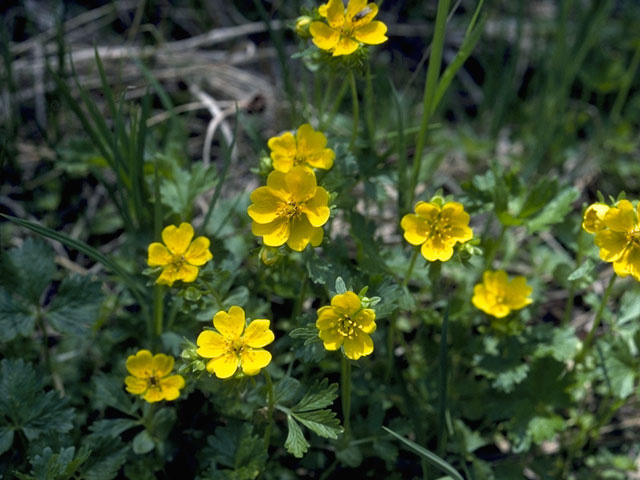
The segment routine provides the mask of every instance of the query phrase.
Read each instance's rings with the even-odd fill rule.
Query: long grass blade
[[[396,433],[392,430],[384,426],[381,427],[390,434],[403,443],[403,444],[422,458],[451,477],[456,480],[464,480],[461,474],[456,471],[450,464],[434,453]]]

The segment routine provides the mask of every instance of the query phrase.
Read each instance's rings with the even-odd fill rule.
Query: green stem
[[[640,64],[640,44],[638,44],[633,57],[629,68],[622,80],[622,84],[615,99],[611,112],[611,118],[615,121],[619,119],[625,100],[627,99],[628,93],[637,70]]]
[[[43,356],[45,363],[47,369],[54,379],[54,373],[53,366],[50,355],[48,344],[48,335],[46,330],[46,326],[44,318],[39,308],[36,317],[36,322],[38,326],[41,331],[42,338],[42,342]]]
[[[164,296],[164,286],[156,284],[154,287],[154,297],[153,312],[154,326],[153,330],[154,336],[154,344],[158,345],[161,334],[163,333],[163,318]]]
[[[346,441],[349,441],[351,436],[350,420],[351,400],[351,364],[347,358],[343,355],[341,369],[341,398],[343,415],[344,437]]]
[[[352,102],[353,116],[353,128],[352,135],[349,148],[352,152],[355,150],[355,145],[357,137],[358,132],[359,120],[359,108],[358,95],[355,78],[353,71],[350,70],[348,76],[349,82],[351,89]]]
[[[492,269],[492,265],[499,247],[501,244],[507,229],[506,225],[501,224],[501,230],[497,239],[485,258],[485,270]]]
[[[420,248],[416,247],[411,258],[409,266],[406,274],[402,284],[402,287],[406,287],[408,284],[410,280],[416,261],[420,252]]]
[[[438,4],[431,54],[430,54],[423,97],[423,107],[420,130],[418,133],[410,186],[407,206],[406,204],[404,209],[409,210],[409,206],[413,204],[416,187],[420,171],[422,160],[422,152],[424,148],[426,139],[426,134],[431,116],[433,112],[434,98],[440,73],[445,33],[446,21],[449,8],[449,0],[439,0]]]
[[[374,97],[371,70],[370,59],[366,63],[366,68],[365,77],[366,83],[364,95],[365,93],[365,119],[368,132],[369,143],[371,148],[374,148],[375,134],[375,127],[373,99]]]
[[[441,455],[444,453],[446,444],[445,430],[447,403],[447,379],[448,375],[447,354],[448,347],[447,343],[448,329],[449,305],[448,301],[443,318],[440,343],[440,364],[439,381],[440,387],[439,404],[438,443],[438,454]]]
[[[321,121],[319,129],[323,131],[327,128],[328,125],[332,124],[335,117],[345,95],[349,84],[348,78],[345,79],[340,88],[331,107],[329,115],[326,119]]]
[[[568,295],[562,320],[562,325],[566,326],[570,321],[574,304],[574,300],[576,289],[576,285],[575,281],[570,283]],[[576,269],[580,267],[582,263],[583,253],[583,229],[579,226],[577,242]]]
[[[266,368],[263,371],[265,377],[267,389],[267,423],[264,434],[264,442],[265,450],[268,451],[272,429],[273,423],[273,414],[275,402],[272,379]]]
[[[592,327],[584,341],[583,346],[576,358],[576,364],[581,363],[590,349],[595,336],[595,334],[600,324],[604,310],[616,279],[618,277],[614,272],[611,277],[595,316]]]
[[[306,294],[306,289],[308,282],[308,272],[306,272],[303,278],[302,283],[300,287],[300,292],[296,302],[294,306],[294,309],[292,313],[292,321],[296,321],[301,314],[305,296]]]

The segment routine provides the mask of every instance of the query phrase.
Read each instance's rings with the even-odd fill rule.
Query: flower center
[[[148,378],[149,386],[151,388],[158,388],[160,384],[159,379],[154,375],[153,375]]]
[[[358,326],[354,320],[348,315],[343,315],[338,321],[337,329],[338,333],[350,339],[354,337]]]
[[[230,347],[230,348],[234,353],[238,355],[243,351],[244,347],[244,341],[240,338],[231,342]]]
[[[640,246],[640,226],[636,226],[635,228],[627,233],[627,241],[631,243],[635,246]]]
[[[173,255],[172,262],[171,260],[171,264],[177,272],[178,271],[179,271],[186,262],[184,255]]]
[[[301,214],[300,210],[301,204],[297,202],[296,202],[291,201],[287,202],[283,209],[283,215],[290,218],[299,216]]]
[[[431,228],[430,237],[435,237],[441,240],[446,237],[450,237],[451,226],[449,222],[439,217],[434,223]]]

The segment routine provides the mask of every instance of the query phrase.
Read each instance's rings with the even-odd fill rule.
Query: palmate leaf
[[[207,438],[207,444],[202,453],[204,458],[211,463],[211,474],[203,478],[232,478],[238,480],[244,479],[248,480],[256,478],[264,468],[267,457],[262,439],[253,433],[253,428],[251,424],[232,420],[227,426],[216,427],[215,433]]]
[[[91,453],[89,449],[85,447],[81,447],[76,454],[76,450],[74,446],[66,448],[62,448],[59,452],[54,454],[50,447],[45,447],[40,455],[35,455],[31,461],[32,469],[29,475],[16,472],[17,478],[21,480],[65,480],[75,478],[78,471],[87,460]]]
[[[41,239],[28,237],[23,243],[21,247],[11,249],[3,253],[0,259],[0,282],[7,290],[20,296],[27,302],[33,305],[38,305],[45,289],[52,279],[55,272],[54,255],[52,249]]]
[[[215,183],[215,169],[212,167],[205,168],[200,164],[193,164],[190,172],[174,165],[172,178],[162,180],[160,186],[161,201],[166,206],[174,213],[184,218],[188,218],[195,198],[203,192],[213,187]]]
[[[98,313],[103,300],[100,282],[91,282],[79,276],[72,276],[64,278],[55,297],[47,310],[46,317],[56,330],[65,333],[81,334],[86,333],[90,326],[94,324],[98,317]]]
[[[20,335],[26,336],[30,335],[33,330],[35,324],[35,320],[29,307],[23,305],[19,299],[12,297],[5,289],[0,288],[0,341],[6,342],[11,340]]]
[[[22,360],[13,360],[5,359],[0,364],[0,428],[5,429],[0,446],[7,448],[11,447],[10,439],[6,429],[21,430],[29,441],[37,439],[40,435],[46,432],[66,433],[72,429],[73,409],[68,407],[66,399],[60,397],[58,393],[53,391],[43,392],[40,378],[32,366]]]
[[[332,404],[337,396],[338,384],[329,384],[327,378],[321,381],[316,381],[307,391],[300,401],[291,409],[283,407],[279,408],[286,413],[289,430],[285,444],[285,448],[296,457],[301,458],[309,447],[299,423],[303,425],[321,437],[335,439],[344,431],[334,411],[323,408]]]

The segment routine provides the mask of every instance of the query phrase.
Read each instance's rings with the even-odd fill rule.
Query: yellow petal
[[[319,309],[317,313],[318,317],[316,323],[316,327],[320,330],[326,330],[334,328],[337,324],[340,317],[341,318],[331,306],[324,306]]]
[[[258,188],[251,193],[250,198],[252,203],[248,208],[247,213],[254,221],[263,224],[272,222],[278,218],[278,214],[284,205],[284,201],[280,192],[267,186],[263,186]]]
[[[182,222],[178,228],[173,225],[165,227],[162,232],[162,238],[164,243],[168,248],[172,254],[181,256],[185,253],[193,237],[194,233],[193,227],[188,223]]]
[[[268,175],[267,180],[267,186],[276,192],[272,192],[272,194],[276,195],[283,199],[283,201],[287,201],[290,199],[291,195],[289,191],[285,180],[286,174],[282,172],[277,171],[273,171]]]
[[[326,147],[327,140],[325,136],[322,132],[316,131],[313,128],[310,124],[303,124],[298,129],[296,135],[297,151],[299,155],[307,156],[315,152],[322,150]]]
[[[161,401],[164,399],[164,394],[162,390],[159,386],[149,387],[146,394],[143,397],[144,400],[150,403],[153,403]]]
[[[164,377],[168,375],[173,370],[174,364],[174,357],[159,353],[154,356],[152,362],[152,367],[157,377]]]
[[[387,29],[386,25],[382,22],[378,21],[371,21],[365,24],[354,31],[355,38],[360,42],[370,45],[377,45],[389,40],[386,35]]]
[[[275,247],[283,245],[288,239],[290,235],[290,223],[288,218],[283,216],[278,218],[271,223],[261,224],[254,221],[251,227],[254,235],[263,237],[263,243],[268,246]]]
[[[356,51],[359,45],[358,42],[349,37],[341,36],[333,50],[331,55],[335,56],[348,55]]]
[[[326,350],[334,351],[339,349],[343,344],[345,337],[341,334],[335,329],[328,329],[319,331],[319,337],[323,342],[323,344]]]
[[[143,379],[131,376],[127,376],[125,379],[126,391],[130,393],[138,395],[144,393],[148,386],[148,381]]]
[[[349,0],[347,6],[346,10],[346,14],[347,20],[351,22],[353,21],[353,17],[357,15],[364,10],[367,5],[367,0]]]
[[[187,262],[192,265],[197,266],[201,266],[213,258],[210,250],[209,252],[210,241],[207,237],[200,236],[193,241],[184,255]]]
[[[590,205],[585,211],[583,218],[582,228],[589,233],[594,234],[605,227],[603,221],[606,214],[610,208],[608,205],[599,202]]]
[[[354,318],[354,320],[362,332],[369,334],[373,333],[376,329],[375,318],[375,311],[371,309],[362,309]]]
[[[360,1],[359,2],[361,6],[360,10],[359,10],[352,15],[347,14],[348,18],[351,23],[357,34],[358,30],[370,23],[377,14],[378,12],[378,6],[374,3],[370,3],[366,6],[366,1]],[[381,21],[376,23],[382,23]],[[385,30],[386,33],[386,27]]]
[[[506,303],[511,310],[519,310],[532,303],[533,299],[528,298],[533,289],[527,285],[525,277],[519,276],[513,279],[509,284],[507,288]]]
[[[606,227],[616,232],[628,232],[632,230],[635,225],[633,205],[627,200],[621,200],[615,207],[611,207],[606,213],[604,217],[604,223]]]
[[[427,238],[429,229],[427,224],[424,219],[413,214],[405,214],[401,221],[401,226],[404,231],[404,237],[407,242],[413,245],[419,245],[425,242]]]
[[[310,241],[311,245],[315,247],[319,246],[322,242],[323,238],[323,231],[322,227],[314,227]]]
[[[283,135],[270,138],[268,141],[268,146],[271,151],[275,153],[284,154],[292,156],[295,156],[296,152],[296,140],[291,132],[285,132]]]
[[[320,5],[318,8],[318,12],[322,17],[326,18],[327,14],[328,3],[326,4]]]
[[[358,360],[360,357],[368,355],[372,353],[374,348],[373,342],[369,335],[356,331],[354,335],[350,338],[345,338],[343,348],[346,356],[353,360]]]
[[[147,262],[150,267],[163,266],[171,263],[173,257],[169,250],[162,244],[157,242],[149,244],[148,251],[148,258]]]
[[[340,38],[339,31],[333,29],[323,22],[316,21],[311,23],[309,30],[312,37],[312,41],[319,49],[330,51],[336,46]]]
[[[185,384],[184,378],[180,375],[173,375],[168,377],[167,377],[160,380],[160,385],[165,399],[169,401],[174,400],[179,397],[180,392],[178,391],[183,388],[184,388]]]
[[[175,281],[178,280],[178,271],[173,264],[165,266],[160,276],[156,281],[157,284],[162,284],[172,286]]]
[[[344,25],[345,19],[345,9],[342,0],[330,0],[327,4],[326,15],[327,20],[333,28],[339,28]]]
[[[214,358],[224,354],[230,349],[229,342],[219,333],[208,330],[204,330],[199,335],[196,342],[198,347],[197,354],[204,358]]]
[[[300,210],[306,215],[310,224],[315,227],[319,227],[325,224],[329,218],[330,214],[330,210],[328,206],[329,196],[328,192],[323,187],[317,187],[315,195],[301,206]]]
[[[270,321],[266,319],[255,319],[247,327],[243,338],[246,345],[255,348],[260,348],[265,346],[274,341],[274,333],[269,329],[270,325]]]
[[[303,166],[294,166],[290,171],[285,174],[285,182],[287,186],[287,190],[291,195],[292,200],[295,202],[305,202],[312,198],[315,194],[317,189],[317,185],[315,173],[310,168]]]
[[[433,203],[420,201],[416,204],[414,209],[417,215],[427,221],[427,223],[432,224],[437,220],[440,213],[441,209],[439,205]]]
[[[245,348],[241,354],[241,364],[243,372],[247,375],[255,375],[259,373],[261,369],[265,367],[270,363],[272,356],[270,352],[262,349]]]
[[[309,222],[305,215],[298,217],[294,217],[291,222],[289,237],[286,244],[294,251],[303,251],[309,243],[314,233],[315,229]]]
[[[233,352],[231,352],[214,359],[208,362],[206,369],[211,373],[215,374],[218,378],[225,379],[234,375],[238,367],[239,359],[237,355]]]
[[[619,259],[619,260],[613,263],[615,273],[621,277],[624,277],[630,274],[637,280],[640,279],[640,248],[632,244],[627,248],[626,248],[623,255]]]
[[[149,378],[153,375],[152,355],[149,350],[144,349],[139,351],[134,355],[128,356],[126,363],[126,367],[129,373],[133,376],[144,379]]]
[[[195,281],[198,275],[199,269],[197,267],[184,263],[176,273],[176,279],[180,280],[186,283],[189,283]]]
[[[453,245],[449,242],[443,241],[442,239],[435,237],[431,237],[424,242],[421,248],[421,253],[426,260],[431,261],[448,261],[453,255]]]
[[[613,231],[611,230],[605,229],[597,232],[595,238],[595,243],[600,249],[599,255],[602,260],[609,262],[617,261],[623,254],[628,242],[626,233]]]
[[[354,316],[361,308],[361,301],[359,297],[352,291],[348,291],[343,294],[339,294],[334,296],[331,301],[331,306],[339,313],[350,316]]]
[[[220,311],[215,314],[213,321],[214,326],[223,337],[230,341],[234,341],[240,338],[245,327],[245,312],[240,306],[232,306],[228,313],[224,311]]]
[[[271,157],[273,161],[272,163],[274,170],[285,173],[287,172],[294,166],[295,158],[287,155],[278,154],[272,153]]]
[[[328,170],[333,166],[335,155],[334,151],[328,148],[326,148],[321,150],[311,153],[306,157],[306,162],[310,167]]]

